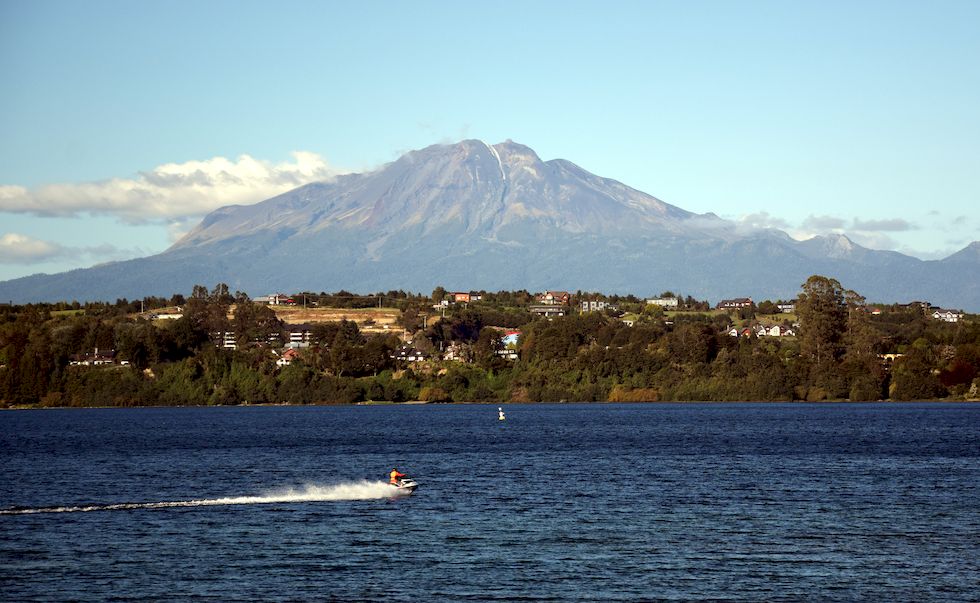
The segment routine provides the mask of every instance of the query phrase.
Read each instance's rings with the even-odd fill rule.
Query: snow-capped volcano
[[[542,161],[531,148],[509,141],[492,146],[480,140],[468,140],[452,145],[436,145],[409,153],[373,172],[341,176],[332,182],[310,184],[255,205],[227,207],[216,211],[172,248],[179,249],[272,230],[289,230],[295,236],[305,236],[335,229],[367,232],[373,247],[400,231],[419,226],[421,236],[437,235],[444,227],[489,240],[514,241],[508,234],[509,227],[533,225],[568,233],[613,236],[657,230],[684,232],[695,215],[613,180],[598,177],[565,160]]]

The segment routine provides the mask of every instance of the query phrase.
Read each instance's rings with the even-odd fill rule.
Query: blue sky
[[[224,204],[256,202],[303,182],[345,171],[366,171],[428,144],[478,137],[494,144],[509,138],[534,148],[543,159],[564,158],[685,209],[785,230],[798,238],[838,231],[871,248],[897,250],[926,259],[943,257],[980,237],[980,2],[794,2],[487,3],[171,2],[0,2],[0,280],[160,252],[209,211]]]

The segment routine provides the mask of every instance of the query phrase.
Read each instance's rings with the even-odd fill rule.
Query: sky
[[[778,228],[799,239],[838,232],[869,248],[895,250],[924,259],[944,258],[980,236],[980,2],[499,2],[98,1],[0,0],[0,280],[162,252],[211,211],[224,205],[255,203],[305,183],[377,168],[410,150],[474,137],[494,144],[509,139],[531,146],[543,159],[565,158],[598,175],[615,179],[691,212],[712,213],[750,226]]]

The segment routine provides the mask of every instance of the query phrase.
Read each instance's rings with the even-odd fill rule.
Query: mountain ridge
[[[209,214],[194,229],[161,254],[53,275],[36,275],[0,283],[0,298],[21,301],[134,297],[189,291],[194,284],[224,283],[257,296],[277,290],[429,290],[437,285],[461,289],[565,289],[652,294],[669,289],[713,300],[725,297],[794,297],[809,274],[825,274],[875,301],[933,300],[943,305],[980,310],[980,289],[962,274],[980,267],[980,246],[977,242],[944,260],[926,262],[896,252],[867,250],[841,234],[796,241],[780,230],[743,231],[735,224],[710,213],[695,214],[614,180],[598,176],[565,159],[542,160],[531,148],[509,140],[493,146],[477,139],[432,146],[409,152],[375,170],[308,184],[255,204],[223,207]]]

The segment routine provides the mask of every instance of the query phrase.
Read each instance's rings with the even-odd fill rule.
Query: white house
[[[679,300],[674,297],[669,297],[665,298],[661,298],[647,299],[645,303],[652,305],[657,305],[665,308],[666,309],[677,309],[679,305]]]
[[[951,310],[944,310],[940,309],[933,312],[932,317],[934,319],[946,322],[955,323],[959,321],[959,319],[963,317],[963,314],[957,311]]]
[[[591,301],[582,301],[582,311],[583,313],[587,312],[602,311],[608,306],[607,302],[603,301],[598,301],[595,300]]]

